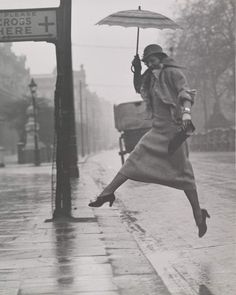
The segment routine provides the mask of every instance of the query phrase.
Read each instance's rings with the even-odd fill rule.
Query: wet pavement
[[[64,220],[46,223],[44,221],[52,216],[50,166],[35,167],[10,165],[0,170],[0,294],[28,295],[43,294],[114,295],[230,295],[236,294],[235,277],[235,180],[234,154],[230,153],[192,153],[192,161],[195,172],[202,206],[207,208],[211,216],[208,233],[204,238],[199,240],[189,206],[183,192],[161,186],[130,181],[117,191],[118,200],[112,208],[105,206],[98,209],[92,209],[87,206],[88,200],[98,194],[101,189],[114,175],[120,166],[120,161],[117,151],[109,151],[89,158],[86,163],[80,166],[81,178],[78,184],[74,184],[75,190],[73,196],[73,215],[80,218],[79,222],[71,222]]]
[[[187,199],[182,191],[157,185],[128,181],[117,191],[118,200],[114,203],[120,210],[122,219],[132,233],[143,252],[162,279],[171,294],[180,295],[220,295],[224,294],[231,295],[236,294],[236,279],[235,275],[236,263],[235,241],[236,209],[235,195],[236,191],[235,172],[235,161],[233,153],[192,153],[191,158],[197,182],[201,206],[208,209],[211,217],[208,221],[208,233],[200,240],[197,235],[197,231]],[[97,175],[93,171],[93,176],[101,188],[115,175],[121,164],[117,152],[107,152],[91,159],[94,165],[97,165]]]
[[[122,294],[127,295],[142,294],[146,295],[155,294],[170,295],[164,284],[140,249],[134,238],[120,218],[120,211],[115,208],[111,210],[104,208],[100,212],[100,216],[94,214],[93,210],[87,206],[89,195],[94,195],[98,192],[98,188],[90,177],[86,176],[88,171],[86,167],[81,167],[81,178],[78,185],[72,184],[75,189],[73,196],[73,215],[79,218],[79,222],[71,222],[67,220],[61,220],[54,222],[43,222],[52,216],[51,205],[51,193],[50,166],[32,167],[12,165],[0,170],[1,187],[0,200],[0,294],[5,295],[64,294],[93,295],[113,295]]]

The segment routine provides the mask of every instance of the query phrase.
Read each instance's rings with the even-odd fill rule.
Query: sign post
[[[70,176],[78,177],[78,166],[73,164],[77,163],[77,152],[75,132],[75,119],[74,110],[73,87],[72,66],[71,43],[71,0],[61,0],[61,4],[60,8],[57,12],[58,24],[58,37],[56,45],[57,66],[58,64],[57,72],[58,72],[56,84],[55,99],[56,125],[57,149],[56,159],[57,167],[56,206],[53,217],[55,218],[63,216],[70,217],[71,215],[71,195]]]
[[[56,8],[30,9],[6,10],[0,10],[0,42],[31,41],[44,41],[54,43],[56,47],[57,67],[57,77],[55,95],[55,118],[56,146],[56,168],[57,166],[55,210],[53,214],[53,218],[67,217],[71,217],[71,186],[70,181],[71,177],[79,177],[79,171],[77,165],[77,151],[75,127],[74,99],[73,94],[73,78],[71,48],[71,0],[61,0],[60,7]]]

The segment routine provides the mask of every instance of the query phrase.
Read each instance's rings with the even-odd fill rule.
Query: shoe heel
[[[203,214],[208,218],[210,218],[210,216],[207,210],[203,209]]]
[[[113,207],[112,206],[114,202],[114,198],[113,200],[110,200],[109,203],[109,207]]]

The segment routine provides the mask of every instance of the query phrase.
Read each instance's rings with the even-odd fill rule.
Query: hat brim
[[[156,53],[151,53],[148,55],[142,58],[141,61],[145,62],[149,56],[150,57],[152,55],[157,55],[158,57],[158,55],[162,57],[163,58],[169,57],[168,56],[166,53],[162,52],[158,52]]]

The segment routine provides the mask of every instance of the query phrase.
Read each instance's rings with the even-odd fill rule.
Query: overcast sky
[[[176,0],[96,0],[72,0],[72,35],[73,65],[74,69],[80,69],[80,64],[84,64],[87,76],[87,83],[92,91],[96,91],[98,95],[114,102],[118,102],[131,100],[140,98],[135,93],[132,86],[132,74],[130,70],[130,64],[135,53],[136,39],[136,28],[129,28],[102,26],[94,25],[101,19],[112,13],[123,10],[132,9],[137,9],[140,4],[143,10],[151,10],[173,18],[176,6]],[[14,51],[19,55],[23,54],[27,56],[27,67],[29,67],[32,75],[34,74],[51,73],[56,64],[54,45],[49,44],[45,42],[16,42],[13,46]],[[53,7],[59,5],[59,0],[0,0],[0,9],[10,9],[40,7]],[[163,32],[159,35],[160,30],[150,29],[146,29],[140,31],[140,55],[142,55],[143,48],[150,43],[158,43],[163,46]]]

